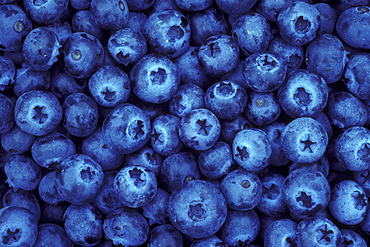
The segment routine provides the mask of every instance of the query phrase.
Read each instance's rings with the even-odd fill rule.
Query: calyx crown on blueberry
[[[0,0],[0,247],[138,246],[202,247],[207,246],[290,247],[370,246],[370,49],[370,7],[368,0],[290,0],[284,1],[260,0]]]

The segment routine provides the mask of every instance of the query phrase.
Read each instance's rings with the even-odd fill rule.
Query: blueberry
[[[281,187],[281,191],[283,196],[284,201],[292,213],[296,214],[299,216],[305,216],[316,213],[323,209],[328,205],[331,195],[329,182],[322,173],[316,170],[307,168],[300,168],[293,171],[285,178]]]
[[[253,172],[260,171],[268,165],[268,160],[272,152],[271,144],[266,133],[258,129],[252,128],[242,130],[235,135],[232,145],[233,157],[236,162],[243,168],[248,171]]]
[[[231,35],[238,43],[241,51],[244,55],[248,56],[254,53],[261,52],[267,50],[270,41],[273,37],[270,31],[270,26],[269,24],[263,15],[254,12],[250,12],[243,15],[236,19],[232,27]],[[255,31],[250,32],[251,28]]]
[[[154,2],[154,0],[126,0],[128,7],[130,11],[142,11],[147,9],[151,7]]]
[[[242,66],[242,70],[244,78],[243,85],[245,87],[249,87],[253,90],[259,92],[272,92],[279,88],[284,82],[286,75],[287,69],[287,65],[284,59],[278,55],[266,51],[264,52],[257,52],[249,56],[245,61]]]
[[[233,140],[237,132],[241,131],[241,130],[254,127],[254,125],[248,121],[244,115],[240,115],[236,118],[232,120],[222,120],[220,121],[221,127],[220,136],[220,140],[232,145]]]
[[[190,247],[202,247],[213,246],[226,247],[226,244],[216,236],[214,235],[211,236],[207,238],[199,239],[195,239]]]
[[[218,119],[223,119],[230,120],[234,119],[241,114],[247,104],[247,100],[248,98],[247,93],[243,87],[238,84],[231,81],[221,81],[210,86],[207,90],[205,97],[205,104],[206,108],[210,110],[215,114]]]
[[[278,36],[270,41],[268,49],[268,51],[278,55],[282,57],[285,61],[286,62],[288,71],[289,71],[300,68],[303,62],[304,58],[304,50],[302,46],[298,45],[292,45],[288,43],[280,36]]]
[[[265,231],[264,236],[264,246],[266,247],[281,246],[293,246],[296,244],[295,242],[297,227],[298,224],[293,221],[289,219],[280,219],[282,220],[277,220],[273,222],[269,225]]]
[[[38,190],[40,197],[44,202],[55,205],[64,200],[62,198],[59,194],[56,187],[56,171],[52,171],[44,175],[41,180],[38,187]]]
[[[172,246],[183,247],[183,238],[181,233],[177,230],[176,230],[174,226],[170,224],[162,224],[164,225],[159,225],[154,228],[150,231],[149,236],[148,246]]]
[[[181,119],[179,130],[179,136],[182,142],[187,146],[194,149],[199,150],[205,150],[210,148],[216,143],[218,138],[220,134],[220,125],[219,121],[215,115],[209,110],[200,108],[193,110]]]
[[[97,244],[102,240],[103,236],[103,220],[101,216],[95,209],[92,205],[88,204],[80,205],[75,205],[71,204],[66,210],[63,216],[64,228],[67,234],[72,241],[76,244],[84,246],[93,246]]]
[[[138,62],[147,52],[147,44],[143,35],[138,31],[134,30],[130,28],[124,28],[117,31],[109,38],[108,43],[108,50],[110,54],[117,63],[122,64],[126,66],[130,64],[134,64]]]
[[[123,165],[124,166],[130,166],[138,164],[141,166],[145,167],[152,171],[156,176],[158,176],[163,162],[163,160],[162,156],[157,153],[151,148],[149,144],[147,144],[138,150],[132,153],[125,155],[125,159]]]
[[[227,202],[228,207],[234,210],[243,211],[251,210],[256,207],[259,203],[262,197],[262,184],[258,176],[253,173],[247,171],[243,169],[236,169],[228,174],[223,178],[220,186],[220,190],[224,196]]]
[[[112,110],[109,114],[104,120],[102,127],[103,135],[107,144],[125,154],[134,152],[138,150],[145,145],[150,138],[150,134],[151,124],[148,115],[142,110],[138,107],[134,105],[127,103],[123,103],[118,106]]]
[[[90,34],[94,36],[100,40],[104,37],[105,33],[103,29],[100,27],[92,20],[90,11],[88,10],[81,10],[76,12],[73,16],[72,21],[72,28],[74,32],[85,32]]]
[[[335,29],[335,25],[337,20],[337,15],[335,11],[329,4],[325,3],[317,3],[313,5],[319,12],[320,14],[320,19],[321,23],[319,31],[320,35],[322,33],[332,34],[333,33]]]
[[[69,2],[72,7],[77,10],[89,9],[91,0],[70,0]]]
[[[16,72],[15,82],[13,88],[14,94],[18,97],[24,93],[34,90],[43,90],[47,91],[49,89],[51,82],[51,76],[49,70],[43,71],[39,71],[33,68],[29,65],[27,63],[23,63],[22,68],[18,68]]]
[[[188,182],[182,186],[178,187],[171,195],[168,206],[169,218],[176,229],[185,234],[197,238],[205,238],[214,235],[221,227],[226,220],[227,210],[226,200],[218,189],[211,183],[200,180],[194,180]]]
[[[98,122],[98,108],[96,102],[85,94],[81,93],[74,93],[66,97],[62,105],[63,109],[63,120],[62,122],[63,126],[67,132],[74,136],[81,137],[85,137],[91,135],[95,130],[97,126]]]
[[[355,246],[365,246],[367,245],[365,241],[359,234],[352,230],[348,229],[340,229],[340,230],[342,237],[341,243],[340,247],[346,247],[351,246],[352,243]]]
[[[236,40],[230,36],[225,34],[221,34],[219,35],[215,35],[208,38],[204,41],[200,47],[197,55],[200,66],[210,75],[215,77],[219,77],[224,75],[230,72],[235,69],[239,62],[239,58],[240,52],[238,44]]]
[[[142,33],[146,39],[149,50],[150,49],[157,53],[165,55],[171,59],[177,57],[185,52],[188,48],[190,44],[190,37],[191,35],[190,26],[187,18],[179,12],[175,10],[167,9],[162,11],[156,12],[149,16],[148,20],[145,23],[142,30]]]
[[[31,150],[32,157],[37,164],[42,167],[52,169],[56,169],[60,165],[63,160],[72,155],[76,154],[76,147],[72,140],[66,136],[58,132],[53,132],[51,134],[37,138],[32,145]]]
[[[0,51],[16,51],[22,49],[23,42],[23,38],[25,38],[28,33],[32,30],[32,24],[30,20],[22,9],[16,5],[9,4],[5,4],[0,6],[0,21],[2,24],[0,28],[0,33],[2,34],[0,37]]]
[[[5,95],[0,93],[0,134],[6,133],[7,132],[11,130],[15,123],[14,120],[14,103]]]
[[[23,131],[16,125],[12,127],[12,129],[5,133],[1,134],[1,145],[4,149],[6,151],[9,153],[16,154],[22,154],[31,149],[31,147],[36,138],[36,137],[27,133]]]
[[[41,222],[45,222],[57,224],[61,226],[63,226],[63,215],[65,211],[71,204],[65,201],[63,201],[55,205],[51,204],[42,201],[40,202],[41,212]]]
[[[129,9],[126,0],[91,0],[90,7],[91,18],[93,19],[98,26],[104,29],[111,30],[118,30],[122,28],[127,24],[128,20]]]
[[[105,235],[112,240],[114,245],[131,246],[139,246],[145,243],[148,237],[149,231],[149,227],[147,222],[145,218],[139,213],[131,209],[120,208],[112,212],[105,218],[103,227]]]
[[[47,24],[51,24],[60,20],[67,11],[68,5],[69,0],[60,0],[56,1],[48,0],[26,0],[22,2],[26,13],[30,16],[31,20],[39,24],[43,25]]]
[[[137,12],[133,11],[130,10],[128,20],[128,22],[125,27],[141,33],[143,27],[148,17],[147,15],[141,12]]]
[[[283,9],[279,14],[277,20],[278,25],[280,33],[284,40],[290,44],[295,45],[303,45],[308,43],[314,39],[319,31],[321,22],[320,19],[320,13],[314,6],[307,3],[300,1],[292,3]]]
[[[330,211],[332,216],[339,222],[343,224],[350,225],[355,225],[359,223],[365,219],[368,203],[368,199],[364,190],[360,185],[355,182],[351,180],[343,180],[335,185],[331,193],[331,198],[328,207]]]
[[[151,226],[154,224],[164,224],[169,223],[168,214],[168,204],[170,196],[170,194],[166,191],[165,190],[158,187],[157,192],[154,198],[148,203],[142,206],[142,215],[149,219],[149,225]]]
[[[201,86],[191,83],[187,84],[181,84],[176,92],[169,102],[169,111],[174,115],[180,118],[184,117],[186,115],[195,109],[201,108],[205,108],[205,104],[204,100],[205,96],[205,92],[199,87]]]
[[[68,38],[72,35],[72,28],[70,24],[67,21],[63,20],[58,21],[60,22],[56,22],[52,24],[47,25],[44,27],[58,35],[57,36],[60,44],[63,45]]]
[[[215,0],[216,4],[218,5],[220,9],[231,15],[238,16],[242,16],[240,15],[244,14],[250,10],[257,1],[258,0],[246,0],[248,1],[242,0]]]
[[[56,184],[57,190],[62,198],[66,201],[77,205],[81,205],[85,204],[90,203],[94,200],[99,193],[103,183],[104,174],[100,165],[87,155],[81,154],[76,154],[64,159],[60,165],[57,170],[56,177]]]
[[[37,233],[37,238],[35,244],[32,246],[35,247],[51,246],[58,247],[72,247],[74,246],[72,241],[68,236],[64,229],[60,226],[52,223],[46,223],[38,226]]]
[[[15,82],[16,72],[16,68],[14,63],[11,59],[4,56],[0,56],[0,68],[2,72],[2,76],[0,78],[0,90],[3,91],[12,86]]]
[[[302,118],[297,118],[290,122],[285,128],[281,134],[281,138],[282,150],[286,157],[292,161],[302,163],[312,163],[320,159],[325,152],[326,148],[328,144],[328,137],[326,131],[322,125],[314,119],[307,117],[300,117]]]
[[[320,172],[326,177],[328,177],[329,173],[329,162],[325,155],[323,155],[319,160],[313,163],[304,163],[292,162],[289,168],[289,172],[301,168],[305,168],[314,169]]]

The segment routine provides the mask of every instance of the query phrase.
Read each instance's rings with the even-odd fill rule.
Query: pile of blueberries
[[[370,194],[370,0],[364,0],[26,0],[0,0],[0,247],[71,247],[75,246],[116,247],[144,246],[151,247],[362,247],[370,246],[370,210],[368,198]]]

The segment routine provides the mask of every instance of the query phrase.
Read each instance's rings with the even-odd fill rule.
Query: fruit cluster
[[[364,0],[34,0],[0,0],[0,247],[71,247],[75,246],[116,247],[142,246],[155,247],[287,247],[370,247],[370,209],[368,205],[370,188],[370,0]]]

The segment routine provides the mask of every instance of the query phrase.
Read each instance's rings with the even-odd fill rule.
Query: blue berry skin
[[[48,25],[47,25],[44,27],[58,35],[57,36],[60,44],[63,45],[68,38],[72,35],[72,28],[70,24],[67,21],[63,20],[59,20],[61,21]]]
[[[152,229],[150,233],[149,232],[149,237],[148,246],[172,246],[183,247],[183,239],[182,235],[173,225],[169,224],[162,224],[164,225],[159,225]]]
[[[37,138],[32,145],[31,150],[32,157],[36,163],[40,166],[44,168],[53,169],[57,169],[63,160],[72,155],[76,154],[76,147],[72,140],[66,136],[58,132],[53,132],[51,134]]]
[[[118,30],[124,28],[128,21],[129,8],[125,0],[92,0],[90,4],[90,11],[92,20],[100,27],[107,30]]]
[[[31,20],[37,23],[42,25],[51,24],[58,21],[66,14],[68,6],[68,0],[53,1],[52,0],[40,1],[26,0],[22,2],[26,13],[30,16]]]
[[[73,16],[72,21],[72,28],[74,32],[85,32],[90,34],[94,36],[100,40],[103,38],[105,33],[103,29],[101,28],[92,20],[91,15],[89,10],[81,10],[76,12]]]
[[[262,197],[262,184],[258,176],[253,173],[246,171],[243,169],[238,169],[233,171],[228,174],[223,178],[220,186],[220,190],[224,196],[227,202],[228,208],[239,211],[245,211],[250,210],[256,207],[260,201]]]
[[[114,180],[118,172],[116,171],[107,171],[109,172],[104,172],[104,179],[102,187],[100,192],[92,203],[92,204],[98,211],[104,215],[108,215],[109,214],[113,211],[119,208],[125,207],[116,194],[114,188]]]
[[[319,160],[313,163],[302,163],[292,162],[289,168],[289,172],[290,172],[297,169],[302,168],[314,169],[320,172],[326,177],[328,177],[329,173],[329,162],[325,155],[323,155]]]
[[[354,172],[353,175],[353,180],[357,183],[363,188],[366,193],[367,197],[369,197],[370,195],[370,174],[369,169],[368,169],[357,172]]]
[[[270,26],[265,17],[260,14],[254,12],[250,12],[243,15],[236,19],[232,27],[231,35],[238,43],[241,51],[244,55],[248,56],[254,53],[262,52],[267,50],[270,41],[273,37],[270,31]],[[255,31],[250,32],[251,28]]]
[[[284,201],[292,213],[301,216],[305,216],[313,214],[318,212],[323,209],[328,205],[330,198],[331,193],[330,188],[329,182],[322,173],[316,170],[307,168],[300,168],[293,171],[285,178],[281,187],[281,191],[283,196]]]
[[[311,72],[315,73],[323,78],[327,84],[333,83],[339,80],[343,73],[348,58],[346,57],[347,53],[344,49],[342,42],[336,37],[330,34],[320,34],[312,41],[311,41],[306,50],[306,59],[307,69]]]
[[[158,188],[155,196],[150,202],[145,205],[141,206],[143,216],[144,216],[149,219],[149,225],[151,226],[155,224],[164,224],[169,223],[168,214],[168,204],[170,196],[170,193],[169,193],[163,189],[159,188]]]
[[[356,53],[351,56],[345,68],[343,76],[345,85],[349,92],[361,100],[370,100],[370,92],[369,88],[370,82],[370,75],[367,74],[370,68],[370,53]]]
[[[38,222],[41,214],[41,210],[38,202],[34,194],[31,192],[20,189],[16,191],[13,190],[13,189],[9,189],[4,195],[2,199],[3,208],[4,207],[11,206],[15,206],[25,208],[29,210],[35,217]]]
[[[128,7],[130,11],[142,11],[147,9],[151,7],[154,2],[154,0],[126,0]]]
[[[4,246],[13,246],[32,247],[36,241],[37,235],[37,220],[33,214],[27,209],[21,207],[13,206],[8,206],[0,209],[0,223],[1,241]]]
[[[178,130],[181,141],[187,146],[196,150],[202,151],[210,148],[217,142],[220,132],[221,127],[218,118],[209,110],[201,108],[193,110],[181,119],[179,130]]]
[[[147,222],[145,218],[139,213],[131,209],[120,208],[112,212],[105,218],[103,227],[105,235],[112,240],[114,245],[131,246],[139,246],[145,243],[148,237],[149,231],[149,227]]]
[[[355,225],[361,222],[365,218],[368,205],[368,199],[364,190],[361,186],[352,180],[345,180],[336,184],[331,193],[331,198],[328,207],[332,216],[339,222],[343,224],[350,225]]]
[[[276,121],[272,123],[261,128],[266,133],[271,144],[272,152],[270,157],[268,163],[274,166],[283,166],[289,163],[290,161],[284,154],[282,151],[281,136],[281,134],[286,126],[286,124],[282,122],[278,122]]]
[[[240,115],[246,106],[248,98],[246,90],[238,84],[232,81],[221,81],[214,84],[209,87],[205,95],[205,104],[206,108],[210,110],[215,114],[218,119],[223,119],[230,120],[234,119],[239,115]]]
[[[36,189],[41,179],[41,169],[32,159],[27,156],[23,155],[11,155],[6,158],[5,166],[4,164],[4,170],[7,177],[6,183],[16,191],[19,189],[24,189],[22,190],[30,191]]]
[[[307,70],[301,69],[300,70],[296,70],[290,73],[285,82],[283,86],[279,88],[278,93],[278,99],[281,107],[287,115],[294,118],[303,117],[314,117],[324,110],[327,104],[328,100],[329,90],[327,85],[323,78],[316,74]]]
[[[63,46],[63,57],[60,59],[62,66],[67,73],[73,77],[79,79],[84,79],[88,78],[100,68],[104,60],[104,50],[102,45],[98,39],[94,36],[88,33],[84,32],[75,32],[67,39]]]
[[[157,191],[157,181],[154,173],[149,169],[145,167],[138,165],[131,166],[127,166],[121,169],[116,176],[113,184],[116,195],[123,204],[128,207],[133,208],[138,208],[150,202],[154,198]]]
[[[95,101],[85,94],[81,93],[74,93],[66,97],[62,105],[64,114],[63,115],[63,120],[62,122],[63,126],[67,132],[74,136],[81,137],[85,137],[91,135],[95,130],[97,126],[98,122],[98,109],[97,105]]]
[[[190,247],[209,247],[218,246],[223,247],[221,246],[226,246],[225,243],[216,236],[214,235],[211,236],[207,238],[199,239],[195,239],[192,243]]]
[[[367,244],[364,239],[359,234],[352,230],[348,229],[340,229],[341,234],[342,238],[340,245],[340,247],[347,247],[352,245],[353,243],[353,246],[360,246],[358,247],[365,246],[363,247],[367,246]]]
[[[284,40],[290,44],[295,45],[303,45],[308,43],[313,40],[316,36],[320,28],[321,21],[320,20],[320,13],[314,6],[307,3],[301,1],[297,1],[289,5],[280,12],[277,19],[277,23],[280,31],[280,33]]]
[[[200,180],[194,180],[188,182],[182,186],[180,186],[174,191],[173,191],[169,200],[168,209],[169,217],[174,227],[182,233],[195,238],[206,238],[215,234],[221,227],[226,220],[227,212],[227,206],[225,198],[219,190],[211,183]]]
[[[22,63],[22,68],[17,69],[16,73],[15,82],[13,88],[14,94],[18,97],[24,93],[33,90],[45,90],[45,91],[49,89],[51,82],[51,78],[50,73],[47,69],[47,71],[40,71],[36,70],[26,63]]]
[[[234,70],[233,70],[227,74],[221,77],[220,78],[221,81],[232,81],[244,87],[244,89],[248,92],[246,93],[250,92],[250,88],[243,84],[245,80],[243,75],[242,68],[244,63],[244,59],[240,59],[237,66],[236,66]]]
[[[120,153],[115,149],[113,147],[109,146],[105,143],[104,138],[101,127],[97,127],[95,131],[91,135],[84,138],[81,145],[81,149],[82,153],[88,155],[98,163],[102,167],[103,171],[118,169],[122,165],[125,155]]]
[[[224,11],[230,15],[235,16],[240,16],[248,12],[254,5],[257,1],[258,0],[216,0],[215,2],[220,9]]]
[[[36,137],[27,133],[23,131],[16,125],[12,127],[12,129],[5,133],[1,134],[1,145],[4,149],[6,151],[9,153],[16,154],[22,154],[31,149],[31,147],[36,138]]]
[[[54,246],[55,247],[72,247],[74,246],[72,241],[68,236],[64,229],[60,226],[52,223],[46,223],[38,226],[37,234],[37,238],[35,244],[32,246],[35,247]]]
[[[14,62],[9,58],[4,56],[0,56],[0,69],[2,72],[2,76],[0,79],[0,91],[3,91],[11,87],[15,82],[16,72],[16,68]]]
[[[279,117],[281,112],[281,108],[278,101],[275,93],[271,92],[260,92],[252,91],[249,95],[249,99],[246,107],[243,114],[247,117],[248,121],[257,126],[264,126],[273,123]]]
[[[32,29],[32,24],[30,20],[27,16],[25,12],[19,7],[15,5],[11,4],[0,5],[0,23],[2,23],[0,30],[1,35],[0,40],[0,51],[17,51],[21,49],[23,44],[23,40],[26,36]]]
[[[56,184],[57,190],[63,199],[68,202],[73,204],[80,205],[91,203],[96,197],[99,193],[103,183],[104,174],[102,169],[98,163],[88,156],[83,154],[76,154],[64,159],[60,166],[58,167],[56,175]]]
[[[26,61],[30,66],[36,70],[41,71],[45,71],[49,69],[58,61],[58,57],[60,53],[62,45],[59,42],[57,35],[53,32],[45,28],[41,27],[32,30],[26,37],[23,43],[23,53]]]
[[[226,14],[218,8],[211,6],[201,11],[189,12],[188,14],[191,30],[191,38],[195,45],[200,46],[208,37],[221,34],[227,34],[230,32],[230,28],[226,18]]]
[[[337,20],[336,25],[336,30],[339,36],[345,43],[354,48],[370,49],[370,45],[367,41],[370,37],[370,29],[366,23],[368,23],[370,19],[370,8],[367,6],[360,6],[356,7],[352,7],[345,10],[340,14]]]
[[[335,150],[336,156],[343,167],[349,170],[354,171],[361,171],[365,170],[369,168],[370,156],[370,130],[364,127],[359,126],[355,126],[347,129],[339,135],[335,144]]]
[[[191,35],[190,26],[187,18],[179,12],[171,9],[167,9],[162,11],[153,13],[148,19],[143,26],[142,33],[146,39],[149,50],[151,50],[155,52],[166,56],[171,59],[179,56],[185,52],[188,48],[190,44],[190,37]]]
[[[169,101],[173,97],[177,90],[179,86],[180,82],[180,76],[177,67],[170,59],[163,55],[155,54],[149,54],[140,59],[133,67],[130,73],[130,77],[132,84],[132,90],[135,95],[140,99],[146,102],[152,103],[159,104]]]
[[[150,140],[151,146],[155,152],[163,156],[168,156],[177,153],[183,149],[185,145],[181,141],[178,133],[178,129],[180,125],[180,118],[170,114],[165,115],[161,115],[156,118],[152,123],[151,138]]]
[[[281,187],[285,178],[284,176],[277,174],[271,174],[261,178],[262,188],[262,196],[260,201],[257,206],[259,210],[268,216],[273,217],[279,217],[288,211],[288,208],[283,200],[283,196],[281,191]]]
[[[327,218],[318,216],[319,217],[309,217],[303,220],[298,224],[297,229],[297,233],[296,242],[298,247],[303,247],[307,246],[320,247],[320,246],[333,247],[339,246],[341,242],[341,233],[337,226]]]
[[[180,118],[184,117],[186,115],[195,109],[201,108],[205,108],[205,104],[204,100],[205,96],[205,92],[201,89],[199,85],[190,83],[186,84],[181,84],[176,92],[169,102],[169,111],[174,115]]]
[[[367,113],[365,105],[357,98],[351,94],[347,92],[338,92],[330,95],[329,96],[326,108],[325,107],[325,112],[329,119],[331,123],[337,126],[342,129],[344,129],[355,126],[362,126],[366,123],[367,119]]]
[[[210,75],[214,77],[220,77],[230,72],[235,69],[239,62],[240,52],[238,44],[236,40],[230,36],[225,34],[220,34],[209,37],[205,40],[200,47],[197,55],[200,66]]]
[[[175,0],[176,5],[181,9],[186,11],[191,12],[201,11],[206,9],[212,5],[213,1],[214,0]]]
[[[133,11],[130,10],[128,19],[128,23],[126,24],[125,28],[129,28],[135,31],[137,31],[141,33],[143,27],[148,17],[147,15],[141,12],[137,12]]]
[[[287,125],[281,135],[282,150],[287,158],[294,162],[305,163],[312,163],[320,159],[325,152],[326,148],[328,144],[328,137],[326,131],[322,125],[314,119],[307,117],[302,117],[293,120]]]
[[[219,232],[219,236],[221,240],[225,242],[229,246],[239,246],[239,244],[249,244],[253,242],[257,237],[257,235],[260,229],[260,222],[259,218],[257,214],[254,210],[245,211],[241,212],[241,211],[228,210],[227,217],[225,222],[221,228]]]
[[[265,231],[264,236],[264,246],[266,247],[289,246],[294,245],[294,239],[296,238],[297,232],[296,234],[298,224],[293,221],[289,219],[282,219],[274,221],[270,224],[269,225]]]
[[[241,167],[250,172],[255,172],[260,171],[266,167],[267,167],[269,158],[272,152],[271,144],[266,133],[258,129],[252,128],[242,130],[235,135],[232,145],[233,155],[234,160],[238,163]]]
[[[337,15],[335,11],[329,4],[325,3],[317,3],[313,5],[319,12],[320,14],[320,19],[321,23],[320,28],[318,33],[320,34],[323,33],[331,34],[333,33],[335,29],[335,25],[337,20]]]
[[[0,182],[0,198],[3,198],[4,194],[9,190],[9,188],[4,182]],[[0,202],[0,207],[3,208],[3,204],[1,199]]]
[[[90,93],[93,100],[98,104],[104,107],[115,107],[122,103],[124,103],[128,100],[131,90],[130,78],[126,73],[117,67],[108,65],[103,67],[102,67],[90,77],[88,85]]]
[[[103,221],[102,217],[95,209],[91,204],[77,205],[71,204],[66,210],[63,216],[64,228],[67,234],[74,244],[78,244],[84,246],[93,246],[97,244],[102,240],[103,236]]]
[[[150,134],[151,126],[150,120],[147,114],[137,106],[127,103],[123,103],[118,106],[112,110],[109,114],[104,120],[102,128],[104,139],[105,137],[106,144],[116,149],[124,154],[132,153],[138,150],[146,144],[150,138]]]
[[[109,38],[107,47],[110,54],[117,63],[122,64],[126,66],[137,63],[147,52],[147,44],[145,39],[141,32],[130,28],[124,28],[117,31]]]
[[[160,172],[160,177],[161,187],[166,190],[172,192],[178,187],[192,180],[197,179],[201,179],[201,174],[198,167],[196,157],[192,154],[188,152],[179,152],[174,154],[167,157],[163,162]]]
[[[74,8],[74,9],[79,10],[89,9],[91,0],[69,0],[70,5]]]
[[[41,180],[38,187],[38,192],[40,196],[40,197],[44,202],[55,205],[62,201],[64,201],[63,200],[59,194],[56,187],[56,171],[52,171],[44,175]]]
[[[157,176],[158,176],[163,162],[163,160],[162,156],[155,152],[150,146],[150,145],[147,144],[135,152],[126,155],[125,158],[123,165],[124,166],[140,165],[149,169]]]
[[[3,94],[0,93],[0,134],[3,134],[9,131],[13,128],[15,122],[14,121],[14,104],[8,97]]]
[[[249,87],[253,90],[259,92],[272,92],[278,89],[284,82],[286,75],[287,69],[287,65],[285,61],[282,56],[266,51],[255,53],[246,58],[242,68],[244,78],[243,87]]]
[[[201,152],[198,157],[198,162],[199,168],[202,174],[206,177],[210,179],[218,179],[228,174],[230,169],[234,166],[235,163],[232,156],[232,151],[230,145],[224,142],[219,141],[209,149]]]
[[[287,65],[287,70],[288,72],[292,70],[300,68],[303,62],[304,58],[304,50],[302,46],[298,45],[292,45],[288,43],[280,36],[278,36],[270,41],[269,48],[268,46],[268,51],[280,56],[284,59]]]
[[[324,112],[320,112],[319,114],[312,118],[314,119],[320,123],[326,130],[328,135],[328,139],[331,140],[333,135],[333,129],[332,127],[329,119]]]
[[[232,145],[233,140],[236,134],[241,130],[254,127],[254,125],[248,121],[244,115],[242,115],[244,114],[240,115],[236,118],[232,120],[221,120],[220,123],[221,125],[220,138],[219,140],[227,143],[230,145]]]

